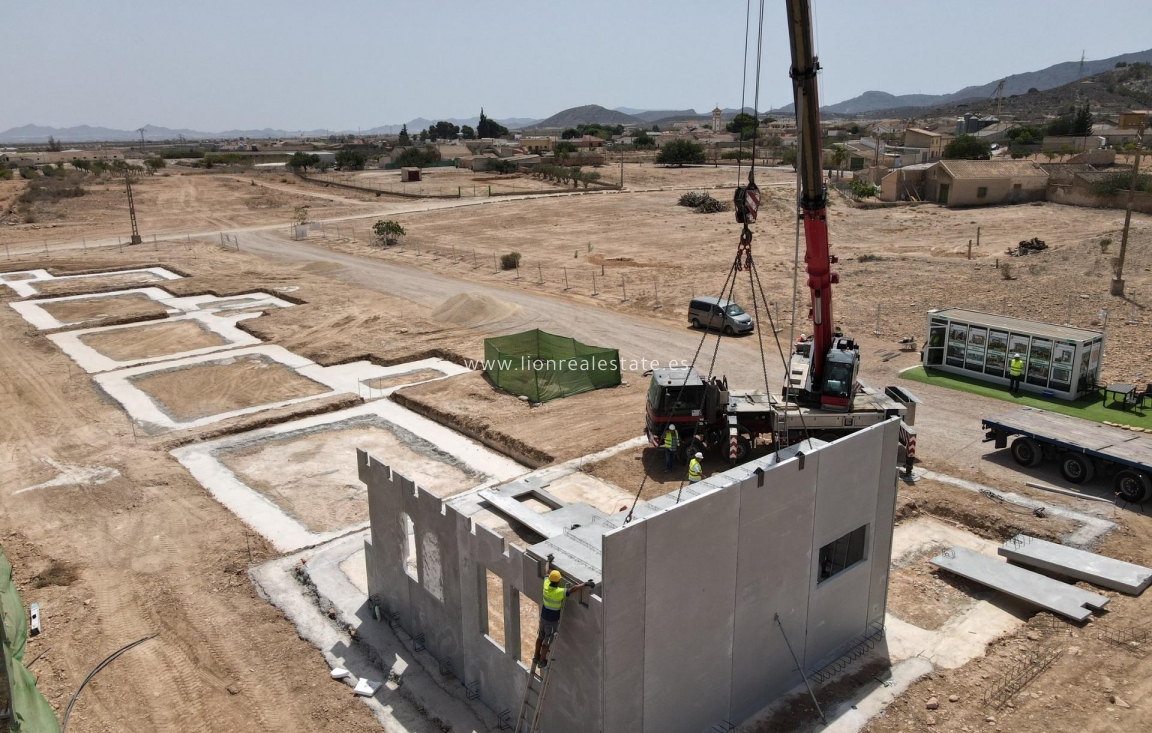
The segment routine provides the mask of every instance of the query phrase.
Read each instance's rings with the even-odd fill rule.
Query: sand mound
[[[450,298],[429,314],[437,320],[464,326],[473,326],[503,320],[521,312],[521,306],[503,301],[485,294],[474,292],[464,292]]]

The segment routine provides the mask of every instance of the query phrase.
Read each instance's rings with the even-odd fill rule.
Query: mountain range
[[[510,129],[561,129],[581,124],[642,125],[664,124],[692,119],[703,120],[710,119],[712,111],[698,112],[694,109],[672,110],[650,110],[628,107],[607,108],[597,105],[584,105],[564,110],[544,119],[516,117],[495,120]],[[823,113],[849,116],[876,112],[897,113],[901,116],[920,114],[931,108],[994,97],[1000,79],[979,85],[969,86],[948,94],[913,94],[899,95],[873,90],[822,108]],[[1152,63],[1152,49],[1082,63],[1073,61],[1055,64],[1044,69],[1004,77],[1004,97],[1011,97],[1058,88],[1088,76],[1093,76],[1112,69],[1119,63]],[[308,130],[256,129],[209,132],[144,125],[144,140],[206,140],[247,138],[324,137],[334,134],[397,134],[403,124],[388,124],[361,130]],[[30,124],[0,132],[0,144],[44,144],[50,136],[63,143],[98,142],[129,142],[141,139],[139,130],[123,130],[83,125],[60,128]],[[417,118],[404,123],[413,134],[435,123],[432,119]],[[479,117],[447,119],[454,124],[476,127]],[[723,117],[729,119],[737,113],[737,109],[723,108]],[[771,112],[782,114],[793,113],[793,104]]]

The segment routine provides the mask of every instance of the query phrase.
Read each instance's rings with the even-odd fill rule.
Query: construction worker
[[[666,466],[666,471],[673,471],[675,456],[679,446],[679,439],[678,432],[670,422],[667,426],[662,438],[662,444],[665,452]]]
[[[703,471],[702,466],[703,454],[697,451],[689,462],[688,467],[688,478],[690,485],[703,480]]]
[[[584,583],[566,588],[562,584],[562,576],[558,570],[551,570],[543,584],[543,600],[539,623],[539,630],[533,661],[541,667],[546,667],[548,663],[548,651],[558,630],[563,602],[567,596],[586,587],[590,589],[595,588],[595,582],[590,580]]]
[[[1015,393],[1019,391],[1020,380],[1024,369],[1024,361],[1019,353],[1014,353],[1009,363],[1010,387],[1010,393]]]

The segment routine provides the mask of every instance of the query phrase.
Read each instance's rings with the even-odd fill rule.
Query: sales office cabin
[[[1091,390],[1091,386],[1098,383],[1104,340],[1103,332],[1064,326],[961,309],[946,309],[928,311],[928,340],[922,356],[925,369],[936,369],[981,379],[991,383],[1005,385],[1009,383],[1008,362],[1013,353],[1020,353],[1025,363],[1021,388],[1029,391],[1072,400]]]

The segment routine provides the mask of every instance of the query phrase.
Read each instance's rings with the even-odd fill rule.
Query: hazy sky
[[[544,117],[581,103],[654,109],[737,107],[740,101],[745,0],[583,0],[577,4],[504,0],[423,3],[376,0],[244,0],[173,3],[160,0],[0,0],[0,25],[6,45],[0,56],[0,130],[29,123],[62,127],[83,124],[132,129],[147,123],[209,131],[238,128],[353,129],[426,118],[474,116],[482,105],[492,117]],[[1148,0],[1112,0],[1102,7],[1071,0],[970,0],[964,4],[938,0],[815,0],[817,43],[823,65],[822,102],[834,103],[874,88],[894,93],[943,93],[1069,60],[1102,58],[1152,47],[1146,24],[1123,20],[1148,17]],[[767,0],[760,108],[791,102],[784,1]]]

